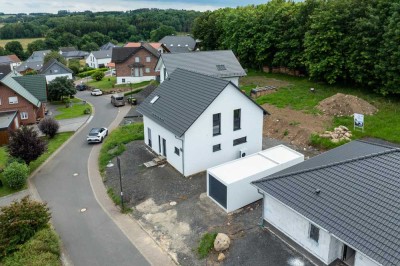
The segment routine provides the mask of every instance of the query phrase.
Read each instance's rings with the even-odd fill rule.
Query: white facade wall
[[[181,153],[182,144],[181,140],[175,138],[174,134],[162,127],[150,118],[143,115],[144,129],[144,140],[147,145],[149,145],[149,141],[148,128],[152,129],[151,130],[151,135],[152,145],[151,149],[156,153],[162,155],[163,151],[162,142],[163,137],[166,141],[166,157],[169,163],[176,169],[180,172],[182,172],[182,151]],[[179,148],[179,155],[174,153],[175,147]],[[159,144],[158,136],[160,136],[160,142]]]
[[[63,74],[59,74],[51,75],[46,75],[46,82],[48,83],[52,81],[53,80],[58,77],[62,77],[67,76],[68,79],[72,79],[73,77],[72,78],[72,73],[67,73]]]
[[[229,84],[188,130],[185,135],[184,151],[185,153],[185,171],[184,175],[188,176],[203,171],[209,168],[231,160],[238,159],[240,150],[246,150],[247,155],[261,151],[262,147],[263,112],[257,105],[253,103],[243,94],[232,85]],[[217,136],[213,136],[213,114],[221,113],[221,134]],[[233,131],[233,113],[235,109],[241,109],[241,129]],[[242,137],[247,137],[247,142],[239,145],[233,146],[233,140]],[[221,144],[221,150],[213,153],[213,145]]]
[[[365,255],[361,253],[356,251],[355,260],[354,266],[382,266],[382,264],[380,264],[374,261]]]
[[[235,85],[238,87],[239,87],[239,77],[229,77],[225,78],[222,78],[222,79],[230,81]]]
[[[99,65],[103,64],[105,68],[107,65],[107,64],[111,62],[111,58],[104,58],[98,59],[95,57],[94,57],[92,53],[86,58],[86,63],[89,67],[98,68],[99,68]]]
[[[145,81],[156,80],[156,76],[144,76],[138,77],[128,76],[124,77],[119,76],[118,78],[117,76],[117,82],[116,84],[136,83],[139,83]]]

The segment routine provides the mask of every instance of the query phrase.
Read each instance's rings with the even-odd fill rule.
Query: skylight
[[[225,66],[226,65],[216,65],[218,71],[220,71],[227,70]]]
[[[154,96],[152,100],[151,99],[150,103],[153,104],[159,99],[159,96],[157,95],[155,96]]]

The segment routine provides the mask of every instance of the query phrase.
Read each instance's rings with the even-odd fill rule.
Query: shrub
[[[55,119],[50,117],[46,117],[40,122],[38,126],[41,132],[51,138],[53,138],[56,134],[58,131],[59,127],[59,123]]]
[[[27,165],[24,163],[20,163],[16,161],[8,165],[5,169],[3,173],[3,177],[4,177],[9,187],[16,190],[23,188],[26,183],[27,178],[29,173],[29,169]]]
[[[19,129],[11,133],[8,148],[10,155],[17,158],[21,158],[27,165],[32,161],[37,159],[41,154],[43,154],[47,147],[46,142],[39,137],[36,131],[32,128],[24,127],[24,126]]]
[[[0,256],[4,256],[16,250],[18,246],[26,242],[39,230],[47,227],[51,216],[49,212],[49,209],[45,203],[36,202],[26,197],[17,202],[13,202],[10,206],[0,207]]]
[[[105,76],[104,72],[100,71],[97,71],[92,74],[92,78],[97,81],[101,81],[104,77]]]
[[[84,110],[84,114],[90,114],[91,113],[91,109],[89,107]]]
[[[212,250],[214,246],[214,242],[217,235],[217,233],[213,232],[215,233],[205,233],[200,240],[199,244],[197,248],[197,252],[199,256],[200,259],[207,257],[208,253]]]
[[[33,266],[50,265],[61,265],[60,260],[60,243],[59,238],[54,231],[50,228],[46,228],[39,231],[27,242],[20,247],[20,249],[4,259],[3,264],[4,266],[19,265],[29,265]]]

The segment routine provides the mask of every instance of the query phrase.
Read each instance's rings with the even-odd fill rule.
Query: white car
[[[96,96],[102,95],[103,94],[101,90],[99,89],[94,89],[91,91],[91,95]]]
[[[104,128],[92,128],[89,133],[87,137],[88,144],[89,143],[101,143],[103,140],[108,134],[108,129],[103,127]]]

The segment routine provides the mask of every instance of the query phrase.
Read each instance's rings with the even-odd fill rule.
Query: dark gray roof
[[[302,164],[307,163],[310,168],[304,167],[298,171],[284,174],[281,172],[271,177],[260,180],[252,183],[259,188],[288,206],[348,244],[381,264],[391,266],[400,265],[400,169],[400,149],[359,141],[355,141],[328,152],[321,159],[321,155],[310,159]],[[314,191],[321,190],[318,194]],[[343,156],[339,156],[342,151]]]
[[[40,61],[26,61],[24,62],[16,68],[16,71],[21,72],[25,71],[30,69],[38,71],[43,67],[43,60],[38,60]]]
[[[47,89],[46,79],[44,75],[24,75],[26,76],[21,76],[13,77],[14,79],[41,102],[47,102]]]
[[[164,63],[168,74],[172,73],[177,67],[184,69],[190,70],[204,74],[220,78],[225,77],[239,77],[247,75],[235,56],[231,50],[223,50],[221,51],[208,51],[185,53],[175,54],[165,53],[161,54],[160,60]]]
[[[17,111],[2,111],[4,112],[0,112],[0,129],[5,129],[9,128],[9,127],[14,120],[17,114]]]
[[[179,52],[180,48],[178,47],[186,47],[190,50],[192,51],[195,49],[196,45],[196,41],[190,36],[164,36],[166,37],[162,38],[159,42],[164,44],[171,52]]]
[[[62,53],[74,51],[76,51],[78,50],[74,47],[60,47],[60,50]]]
[[[141,49],[145,49],[152,54],[158,58],[159,54],[157,50],[147,43],[141,43],[141,47],[117,47],[113,48],[112,53],[112,60],[110,60],[114,63],[121,63],[125,61],[140,50]]]
[[[26,60],[28,61],[43,61],[45,56],[52,51],[50,50],[42,50],[38,51],[34,51],[31,56]]]
[[[57,74],[73,73],[73,71],[67,67],[66,66],[55,59],[52,59],[46,63],[42,68],[39,73],[42,74],[46,74],[46,75],[50,74],[48,70],[52,69],[53,68],[60,69],[64,71],[62,72],[58,72]]]
[[[108,42],[108,43],[101,46],[100,49],[101,50],[110,50],[115,47],[119,47],[118,46],[110,42]]]
[[[83,58],[89,55],[89,53],[85,51],[66,51],[68,52],[63,52],[62,55],[64,58]]]
[[[0,80],[7,75],[7,74],[11,72],[11,68],[9,64],[3,65],[4,64],[0,64]]]
[[[240,90],[229,81],[178,68],[172,74],[138,106],[137,111],[148,117],[173,133],[178,136],[182,136],[215,99],[229,84]],[[156,96],[160,97],[154,103],[150,103]],[[258,105],[252,101],[254,104]]]
[[[111,58],[112,56],[112,49],[110,50],[104,50],[96,51],[92,51],[93,56],[97,59]]]

